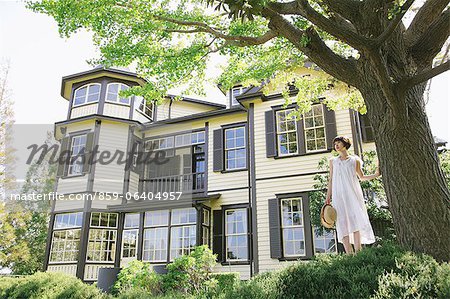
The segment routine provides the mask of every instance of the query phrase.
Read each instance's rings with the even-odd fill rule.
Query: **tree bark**
[[[372,68],[366,65],[360,72],[361,83],[360,88],[367,106],[368,116],[374,129],[374,136],[377,147],[383,181],[398,241],[409,250],[429,254],[439,261],[450,261],[450,196],[440,164],[426,113],[423,95],[425,84],[418,85],[405,92],[400,90],[396,91],[397,98],[395,102],[400,109],[396,112],[387,105],[388,100],[383,96],[382,89],[372,72]]]

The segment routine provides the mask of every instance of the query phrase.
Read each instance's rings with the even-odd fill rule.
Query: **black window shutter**
[[[223,130],[221,129],[217,129],[213,131],[213,171],[220,171],[224,170],[224,155],[223,150],[224,152],[223,141]]]
[[[83,169],[83,173],[88,173],[90,169],[90,163],[91,157],[93,154],[94,132],[90,132],[92,133],[88,133],[86,137],[86,145],[84,151],[85,151]]]
[[[298,152],[301,156],[302,155],[306,154],[306,144],[305,139],[304,124],[303,115],[302,115],[300,120],[297,121],[297,140]]]
[[[265,112],[265,121],[266,143],[266,156],[269,157],[275,157],[277,154],[276,140],[275,119],[274,110],[270,110]]]
[[[365,142],[372,142],[374,141],[373,134],[373,129],[368,118],[367,114],[363,115],[359,113],[358,112],[358,117],[360,124],[362,136],[362,141]]]
[[[270,250],[271,258],[276,259],[281,258],[282,256],[281,222],[280,216],[280,212],[279,199],[275,198],[268,200],[269,227],[270,237]]]
[[[217,261],[222,263],[225,259],[224,250],[224,233],[223,235],[224,230],[223,221],[223,211],[221,210],[213,210],[213,244],[212,249],[214,254],[217,254]]]
[[[61,141],[60,154],[57,171],[57,177],[61,177],[65,175],[65,171],[68,160],[68,158],[66,158],[70,155],[68,154],[70,143],[71,138],[69,137],[63,137]]]
[[[336,124],[335,113],[333,110],[329,110],[325,105],[323,105],[324,117],[325,121],[327,149],[331,150],[334,148],[333,143],[333,139],[336,137],[337,133]]]

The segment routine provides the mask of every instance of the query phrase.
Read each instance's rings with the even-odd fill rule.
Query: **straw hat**
[[[337,217],[337,213],[335,209],[329,204],[324,204],[323,208],[322,206],[320,217],[321,217],[321,223],[324,227],[329,228],[333,228],[335,224]]]

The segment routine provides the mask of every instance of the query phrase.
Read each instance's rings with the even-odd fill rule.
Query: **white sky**
[[[26,9],[21,1],[14,1],[0,0],[0,59],[9,59],[10,67],[9,86],[12,91],[12,98],[15,102],[15,115],[16,123],[23,124],[49,124],[66,119],[68,104],[60,95],[61,79],[64,76],[91,69],[86,60],[97,56],[88,33],[79,33],[66,40],[59,37],[56,23],[50,16],[34,13]],[[430,100],[427,107],[427,111],[433,134],[450,142],[450,124],[448,118],[450,110],[449,100],[450,90],[450,71],[433,79]],[[218,102],[224,101],[224,97],[216,87],[212,86],[207,89],[208,100]]]

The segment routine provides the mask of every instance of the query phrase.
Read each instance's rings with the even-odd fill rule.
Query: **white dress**
[[[360,161],[362,167],[362,162],[360,158],[356,156],[349,156],[346,160],[342,160],[338,157],[332,158],[333,171],[332,184],[332,204],[337,212],[336,230],[337,232],[338,242],[342,243],[342,238],[348,235],[351,244],[354,244],[353,232],[360,231],[361,244],[370,244],[375,242],[375,238],[365,204],[362,190],[356,172],[356,159]]]

